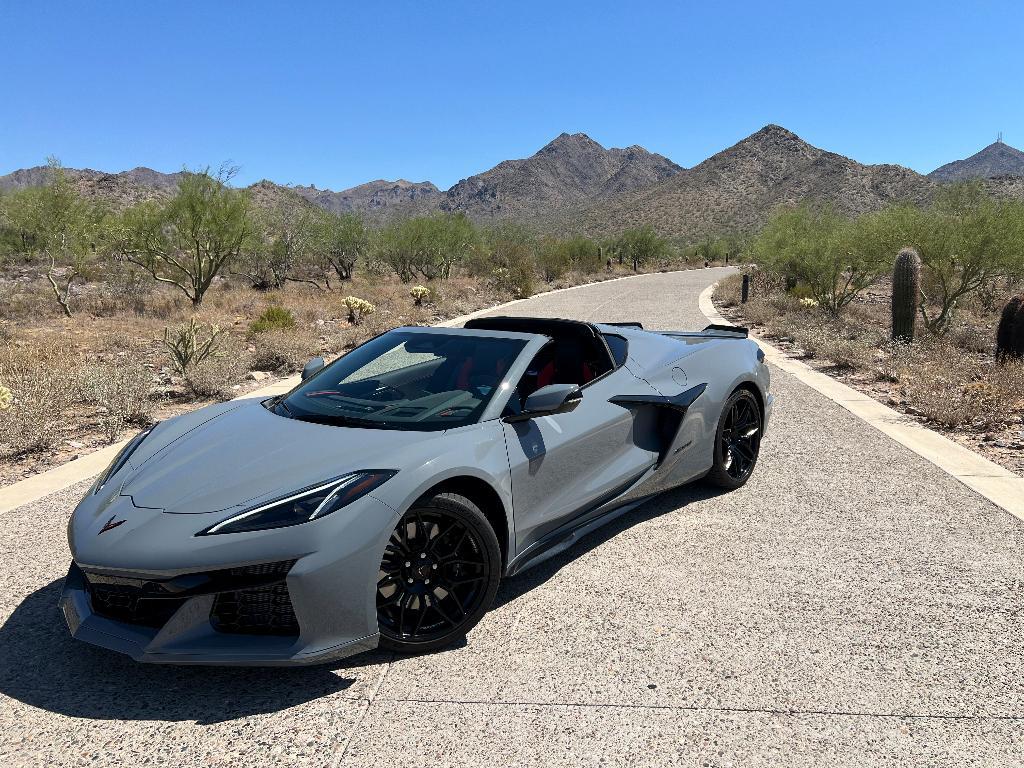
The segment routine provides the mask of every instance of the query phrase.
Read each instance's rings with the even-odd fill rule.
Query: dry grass
[[[122,438],[151,418],[164,418],[213,400],[227,399],[256,387],[261,371],[282,376],[299,370],[312,355],[332,357],[398,325],[428,325],[511,299],[480,279],[462,275],[426,285],[431,295],[417,307],[407,285],[388,275],[366,271],[326,292],[307,284],[289,283],[280,291],[260,292],[231,277],[216,280],[197,312],[181,292],[159,284],[129,267],[118,267],[73,290],[71,319],[63,317],[43,276],[29,267],[15,266],[0,274],[0,383],[13,391],[14,403],[0,415],[0,482],[16,479],[31,467],[41,468],[90,447]],[[164,328],[183,325],[194,315],[199,323],[221,327],[217,354],[181,377],[172,367],[168,350],[161,344]],[[295,326],[252,333],[249,326],[273,306],[285,309],[294,317]],[[352,326],[342,299],[351,294],[375,304],[376,312]],[[591,275],[569,274],[547,289],[631,274],[617,267],[611,271]]]
[[[798,300],[762,275],[752,281],[749,303],[740,305],[741,275],[734,275],[722,281],[714,296],[719,306],[740,312],[741,320],[759,329],[763,334],[789,345],[791,350],[846,377],[851,383],[937,426],[963,432],[988,433],[1024,423],[1024,364],[997,365],[994,360],[994,328],[997,321],[1001,295],[964,304],[957,326],[944,338],[929,337],[920,327],[914,344],[893,343],[890,338],[888,285],[879,285],[850,305],[840,318],[830,318],[816,309],[801,307]]]

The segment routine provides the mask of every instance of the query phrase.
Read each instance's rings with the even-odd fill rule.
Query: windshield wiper
[[[390,424],[385,421],[380,421],[343,415],[305,413],[298,415],[293,415],[292,418],[302,421],[337,426],[382,427],[386,427]]]

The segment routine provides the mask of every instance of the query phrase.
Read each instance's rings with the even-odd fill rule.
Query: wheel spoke
[[[452,619],[442,607],[443,600],[435,600],[434,605],[435,610],[451,625],[453,626],[457,625],[458,622]]]
[[[461,586],[466,584],[470,584],[486,580],[485,576],[481,575],[458,579],[444,579],[445,583],[452,586]]]
[[[484,587],[490,576],[492,566],[482,542],[475,530],[462,519],[445,510],[427,506],[412,509],[402,517],[385,546],[377,586],[376,604],[381,634],[395,640],[425,642],[449,635],[477,610],[487,591]]]

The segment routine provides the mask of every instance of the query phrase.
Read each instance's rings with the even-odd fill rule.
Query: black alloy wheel
[[[761,411],[757,400],[748,389],[736,390],[726,403],[720,419],[716,437],[714,463],[708,478],[712,483],[728,489],[738,488],[748,480],[757,462],[760,446],[762,423]]]
[[[456,494],[439,494],[418,503],[403,516],[388,540],[379,569],[376,596],[377,613],[382,647],[401,652],[423,652],[446,646],[465,635],[480,619],[493,602],[500,577],[501,557],[496,536],[485,516],[472,501]]]

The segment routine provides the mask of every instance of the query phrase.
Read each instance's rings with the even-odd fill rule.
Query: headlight
[[[118,453],[113,460],[96,479],[91,487],[88,495],[92,495],[99,492],[105,485],[108,479],[115,475],[127,462],[130,456],[139,446],[148,435],[152,432],[156,425],[156,424],[142,431],[128,442]]]
[[[364,470],[339,477],[301,490],[236,514],[202,531],[198,535],[222,534],[281,528],[308,522],[325,516],[347,505],[371,492],[397,473],[393,470]]]

